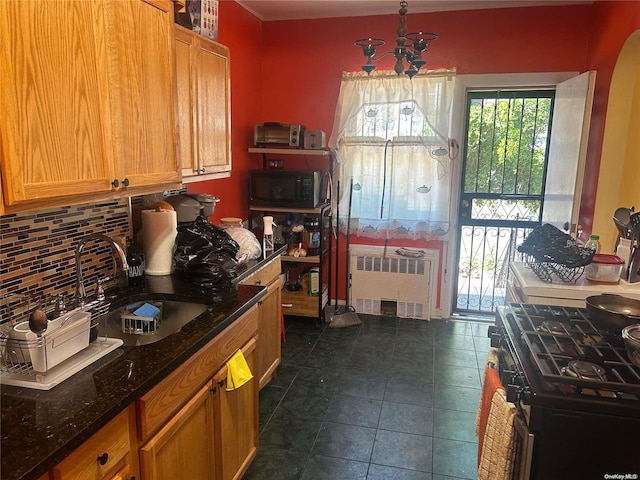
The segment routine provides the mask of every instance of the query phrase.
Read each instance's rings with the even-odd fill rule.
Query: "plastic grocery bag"
[[[242,264],[249,260],[259,258],[262,253],[262,248],[259,241],[253,232],[242,227],[229,227],[225,229],[229,235],[239,244],[239,250],[236,256],[236,260]]]

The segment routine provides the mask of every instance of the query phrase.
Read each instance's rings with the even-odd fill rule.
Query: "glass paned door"
[[[532,228],[541,223],[552,111],[555,93],[551,90],[533,91],[494,91],[472,92],[467,93],[466,141],[458,219],[458,244],[457,259],[458,269],[456,280],[453,311],[459,313],[492,313],[497,305],[504,305],[509,261],[514,258],[515,248]]]

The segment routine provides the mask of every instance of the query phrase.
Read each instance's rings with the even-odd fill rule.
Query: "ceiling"
[[[398,13],[400,1],[390,0],[244,0],[235,0],[242,6],[263,21],[361,16],[389,14]],[[408,14],[441,11],[518,7],[552,5],[583,4],[591,4],[594,0],[414,0],[408,2]]]

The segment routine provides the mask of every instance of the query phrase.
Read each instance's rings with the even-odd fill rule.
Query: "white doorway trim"
[[[456,140],[460,146],[460,152],[452,166],[451,202],[449,225],[449,241],[443,245],[442,283],[441,287],[440,308],[443,318],[451,318],[453,293],[454,277],[457,273],[457,267],[455,263],[455,253],[457,249],[457,236],[451,232],[457,232],[458,224],[458,215],[462,169],[462,160],[465,154],[463,150],[465,142],[463,138],[464,133],[466,98],[467,91],[480,90],[515,88],[529,88],[533,89],[554,88],[558,84],[578,75],[580,72],[545,72],[539,73],[533,72],[531,73],[474,74],[456,75],[456,88],[454,96],[451,130],[452,138]]]

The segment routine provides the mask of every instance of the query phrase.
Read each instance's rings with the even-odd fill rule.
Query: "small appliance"
[[[303,134],[306,129],[305,125],[297,124],[285,124],[277,122],[267,122],[255,124],[254,137],[254,143],[256,147],[261,146],[283,146],[300,148],[302,144]]]
[[[221,200],[213,195],[205,194],[190,194],[185,193],[168,196],[164,200],[173,206],[177,216],[177,223],[191,222],[199,216],[207,218],[213,215],[216,203]]]
[[[314,208],[320,205],[324,201],[325,171],[296,171],[274,170],[251,170],[250,175],[250,203],[255,206],[274,207]]]
[[[304,149],[322,149],[326,148],[326,135],[324,131],[320,130],[308,130],[304,132]]]

